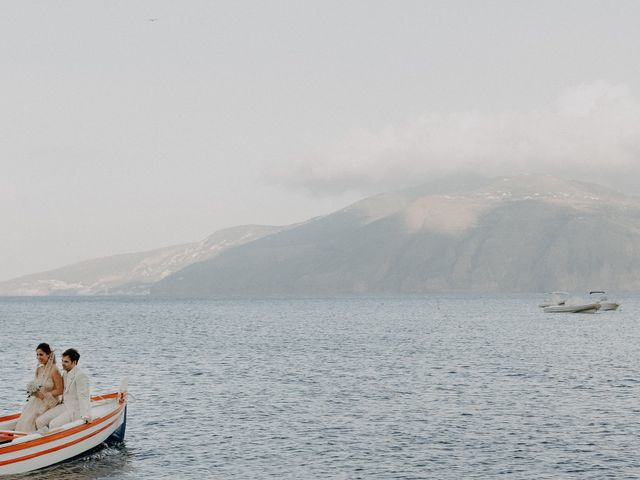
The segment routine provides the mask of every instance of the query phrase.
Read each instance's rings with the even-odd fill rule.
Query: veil
[[[56,363],[55,351],[52,349],[47,362],[42,370],[42,373],[37,378],[41,379],[43,384],[45,383]]]

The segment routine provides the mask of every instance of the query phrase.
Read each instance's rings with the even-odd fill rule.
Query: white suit
[[[36,425],[38,429],[47,426],[51,429],[59,427],[69,422],[77,420],[82,418],[90,421],[90,389],[88,375],[76,365],[70,372],[63,371],[64,391],[62,397],[62,403],[49,410],[36,419]]]

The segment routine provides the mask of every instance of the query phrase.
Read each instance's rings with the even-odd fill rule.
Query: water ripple
[[[640,328],[634,314],[640,305],[639,297],[621,298],[625,310],[591,315],[546,315],[536,309],[537,296],[503,297],[450,295],[442,297],[224,300],[193,301],[134,299],[0,299],[0,350],[8,353],[0,367],[0,401],[6,411],[18,409],[33,365],[33,346],[45,340],[59,349],[78,347],[82,354],[81,365],[89,372],[94,392],[114,389],[122,376],[129,375],[131,396],[126,444],[26,476],[39,479],[229,478],[436,479],[591,479],[640,477],[639,446]]]

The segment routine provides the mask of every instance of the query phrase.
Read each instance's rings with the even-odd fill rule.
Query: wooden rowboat
[[[126,425],[127,397],[126,389],[121,391],[91,397],[91,421],[85,424],[83,420],[71,422],[45,434],[18,432],[13,430],[21,413],[0,417],[0,476],[27,472],[43,468],[81,455],[105,442],[123,442]]]

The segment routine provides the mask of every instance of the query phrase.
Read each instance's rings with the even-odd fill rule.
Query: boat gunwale
[[[16,463],[23,462],[67,448],[68,448],[84,441],[106,430],[114,425],[118,421],[117,417],[116,419],[96,430],[84,436],[63,444],[54,446],[46,450],[36,451],[21,457],[17,457],[5,460],[0,460],[0,467]]]
[[[89,429],[96,426],[121,413],[126,405],[126,396],[121,396],[119,392],[109,393],[109,394],[93,396],[90,400],[96,401],[120,398],[116,408],[104,415],[82,425],[59,431],[57,429],[50,432],[43,436],[13,445],[9,443],[0,446],[0,467],[5,463],[2,460],[2,455],[13,452],[35,447],[59,440],[71,436]]]

